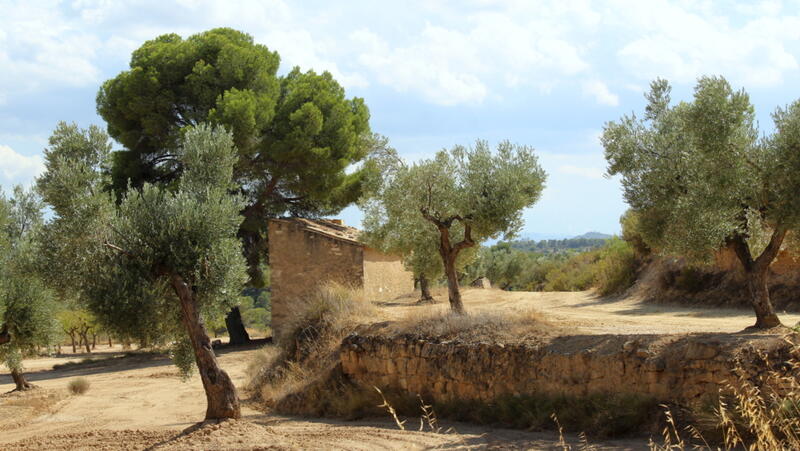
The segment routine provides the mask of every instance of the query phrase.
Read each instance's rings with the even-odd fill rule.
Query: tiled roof
[[[308,231],[359,245],[364,245],[358,239],[360,232],[358,229],[337,223],[331,220],[321,219],[295,218],[282,218],[278,219],[272,219],[275,221],[298,224]]]

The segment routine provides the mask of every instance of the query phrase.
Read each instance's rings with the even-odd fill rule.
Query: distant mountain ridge
[[[590,231],[581,235],[573,237],[572,239],[601,239],[606,240],[611,238],[614,236],[607,234],[603,233],[594,231]]]

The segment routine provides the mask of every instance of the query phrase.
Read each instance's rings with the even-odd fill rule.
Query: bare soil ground
[[[384,420],[348,422],[283,417],[257,411],[246,403],[243,411],[244,421],[196,426],[205,412],[205,399],[198,376],[183,383],[170,361],[163,356],[146,354],[123,358],[119,348],[100,350],[92,355],[97,361],[52,369],[54,365],[86,358],[81,355],[25,360],[28,378],[41,388],[32,392],[0,394],[0,450],[32,449],[321,449],[559,449],[554,434],[502,430],[459,424],[444,424],[458,433],[440,434],[431,432],[401,431],[392,422]],[[472,289],[465,293],[466,309],[471,312],[492,311],[526,312],[537,311],[554,324],[583,333],[657,333],[736,332],[753,323],[752,312],[745,310],[707,310],[643,304],[634,298],[611,300],[598,298],[589,293],[527,293]],[[226,348],[219,352],[221,365],[229,372],[238,388],[246,384],[246,368],[256,348]],[[413,305],[414,298],[408,297],[383,305],[384,319],[405,318],[423,312],[446,308],[446,301],[426,306]],[[85,395],[69,395],[66,388],[69,381],[78,376],[89,379],[91,386]],[[603,443],[598,449],[646,449],[646,439]],[[8,372],[0,374],[0,393],[9,392],[13,387]],[[781,315],[785,325],[800,321],[800,315]],[[570,440],[577,446],[578,438],[571,435]]]
[[[492,312],[525,313],[534,312],[547,321],[570,332],[589,334],[670,334],[710,332],[732,333],[741,331],[755,323],[755,315],[751,309],[712,308],[695,308],[682,305],[653,304],[645,303],[636,295],[611,298],[603,298],[590,291],[576,292],[510,292],[493,289],[469,289],[464,292],[463,300],[468,313]],[[414,297],[406,297],[384,304],[385,311],[395,318],[412,317],[431,309],[447,310],[447,292],[433,293],[438,302],[433,305],[414,305]],[[779,316],[785,325],[792,326],[800,322],[800,314],[794,313],[790,314],[779,312]]]

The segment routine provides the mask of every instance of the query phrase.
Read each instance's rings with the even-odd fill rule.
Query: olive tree
[[[365,164],[373,166],[372,176],[367,179],[364,196],[359,200],[359,206],[364,213],[363,223],[364,229],[360,237],[364,242],[384,252],[401,256],[406,269],[412,272],[420,287],[420,302],[428,302],[433,300],[430,290],[430,281],[435,280],[443,274],[443,264],[436,247],[430,245],[437,240],[437,232],[425,220],[421,215],[389,215],[385,204],[388,188],[392,187],[398,174],[408,169],[395,150],[388,145],[388,140],[383,139],[372,157]]]
[[[54,211],[49,238],[54,241],[50,255],[70,257],[68,263],[82,268],[71,274],[88,308],[103,324],[120,325],[125,329],[154,327],[175,342],[174,358],[183,371],[192,360],[196,363],[207,398],[206,419],[235,418],[241,416],[237,391],[228,375],[218,364],[202,319],[220,315],[237,296],[246,280],[245,265],[236,231],[241,221],[242,198],[232,195],[232,174],[237,158],[232,135],[224,130],[201,124],[186,130],[176,154],[184,170],[172,186],[144,184],[141,189],[128,192],[116,207],[113,195],[100,189],[108,157],[107,139],[96,128],[85,131],[62,124],[56,132],[45,155],[47,171],[39,181],[39,188]],[[140,315],[144,320],[131,318]]]
[[[43,347],[48,347],[56,340],[57,332],[54,316],[55,310],[54,294],[45,285],[34,269],[33,256],[37,251],[33,238],[42,220],[42,207],[41,202],[32,191],[15,186],[13,198],[7,199],[0,192],[0,361],[9,367],[16,390],[27,390],[34,387],[25,378],[23,372],[22,357]]]
[[[774,115],[776,130],[772,136],[759,138],[753,107],[745,90],[734,90],[724,78],[702,77],[697,83],[692,100],[672,105],[670,97],[670,84],[660,79],[652,82],[643,118],[632,115],[606,124],[602,138],[610,175],[621,174],[624,197],[638,217],[640,231],[648,246],[662,252],[675,253],[696,260],[707,260],[717,250],[726,245],[733,248],[745,272],[758,329],[781,324],[768,297],[768,269],[781,249],[786,233],[800,224],[800,129],[800,105],[796,102],[785,109],[778,109]]]
[[[374,234],[391,243],[387,248],[394,246],[413,256],[415,252],[425,258],[432,249],[437,251],[448,285],[448,297],[452,310],[460,313],[464,311],[459,288],[457,270],[462,252],[485,240],[499,237],[510,238],[522,227],[521,211],[537,201],[543,189],[546,176],[531,148],[512,144],[507,141],[501,142],[493,154],[487,142],[478,140],[472,148],[460,146],[438,152],[434,158],[409,165],[398,163],[384,185],[367,204],[365,226],[367,234]]]

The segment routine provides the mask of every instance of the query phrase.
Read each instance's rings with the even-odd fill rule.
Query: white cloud
[[[63,18],[57,2],[41,2],[19,3],[0,1],[0,11],[4,11],[0,18],[0,98],[52,86],[82,86],[98,83],[100,73],[94,61],[100,42],[90,31],[81,29]]]
[[[581,73],[589,67],[580,45],[570,40],[564,27],[556,26],[560,19],[567,19],[570,11],[547,7],[525,14],[516,10],[526,5],[522,4],[468,12],[444,9],[418,30],[405,35],[403,41],[389,40],[369,29],[360,29],[349,35],[355,47],[359,48],[357,60],[379,83],[401,92],[416,92],[429,102],[442,105],[477,104],[490,97],[499,97],[502,90],[532,87],[545,94],[562,79]],[[450,17],[458,18],[453,25],[447,22]]]
[[[228,26],[249,32],[260,42],[281,54],[284,69],[298,64],[302,69],[328,70],[347,88],[385,87],[439,105],[479,104],[488,100],[560,92],[557,88],[578,89],[605,105],[618,105],[619,97],[608,89],[608,78],[589,79],[583,74],[615,73],[614,85],[621,90],[638,89],[642,82],[660,75],[678,83],[689,83],[702,74],[721,74],[744,86],[775,86],[797,74],[800,64],[800,17],[794,8],[777,1],[749,2],[736,5],[668,0],[592,2],[588,0],[425,2],[308,6],[283,0],[240,0],[225,2],[210,0],[139,0],[128,2],[108,0],[44,0],[25,2],[0,0],[0,100],[13,101],[14,94],[64,86],[93,86],[122,69],[132,50],[161,33],[176,32],[184,36],[217,26]]]
[[[0,184],[7,186],[19,183],[22,184],[29,184],[39,175],[46,169],[40,155],[26,156],[18,153],[10,147],[5,145],[0,145],[0,176]]]
[[[336,62],[324,56],[335,54],[333,50],[335,44],[324,39],[315,39],[309,31],[298,28],[291,29],[277,29],[271,30],[262,36],[258,35],[255,38],[257,42],[267,43],[270,50],[277,50],[281,57],[283,69],[287,70],[298,65],[303,71],[312,69],[317,72],[328,71],[333,75],[336,80],[346,88],[363,88],[369,86],[367,79],[357,72],[351,72],[343,71]]]
[[[583,82],[582,88],[584,93],[593,97],[599,104],[611,106],[619,106],[619,97],[610,91],[607,85],[601,81],[597,80],[591,80]]]
[[[622,33],[630,36],[629,40],[618,49],[617,54],[620,64],[639,78],[650,79],[660,76],[679,82],[690,83],[702,75],[723,75],[735,82],[750,86],[773,86],[779,84],[789,73],[796,72],[799,66],[795,56],[800,50],[800,18],[795,10],[788,8],[784,13],[780,4],[773,2],[747,8],[743,15],[733,15],[732,11],[721,5],[710,6],[662,1],[641,2],[622,0],[607,8],[606,15],[610,25],[621,28]]]

